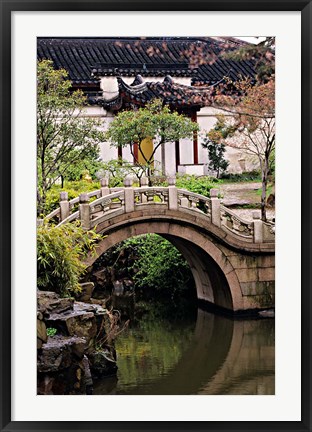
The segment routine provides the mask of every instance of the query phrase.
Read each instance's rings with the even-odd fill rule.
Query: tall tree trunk
[[[45,161],[45,146],[43,143],[40,157],[41,169],[41,179],[37,172],[37,182],[42,185],[41,186],[41,192],[39,192],[39,188],[37,186],[37,200],[38,198],[37,207],[37,216],[40,217],[44,214],[46,198],[47,184],[47,180],[45,170],[46,166]]]
[[[148,182],[148,186],[150,187],[152,186],[151,175],[151,168],[149,164],[147,166],[147,172]]]
[[[41,217],[40,216],[42,213],[42,199],[38,186],[37,189],[37,217]]]
[[[42,181],[41,191],[37,185],[37,216],[38,218],[42,218],[45,214],[46,201],[47,195],[48,186],[45,181]]]
[[[262,174],[262,185],[261,204],[261,217],[262,221],[266,222],[267,221],[266,212],[266,194],[267,188],[268,176],[269,162],[267,157],[265,157],[263,169]]]
[[[37,191],[37,217],[41,218],[44,216],[45,212],[45,211],[46,193],[39,194]]]
[[[267,180],[266,180],[264,175],[263,174],[262,181],[262,186],[261,203],[261,219],[264,221],[266,221],[266,190]]]
[[[162,175],[165,176],[166,176],[166,162],[165,147],[165,143],[162,143],[161,146],[161,159],[162,171]]]

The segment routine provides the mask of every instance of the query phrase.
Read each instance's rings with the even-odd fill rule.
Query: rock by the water
[[[86,342],[84,338],[57,336],[49,337],[47,342],[38,352],[37,368],[38,372],[38,394],[45,395],[49,394],[53,395],[70,394],[84,394],[92,392],[93,381],[90,372],[90,368],[88,359],[85,355]]]
[[[97,377],[103,376],[103,375],[107,376],[116,374],[117,369],[117,365],[114,356],[113,352],[105,349],[95,351],[89,356],[90,360],[90,365],[92,373]]]
[[[92,275],[96,283],[96,285],[104,285],[107,280],[107,275],[106,277],[105,269],[100,269],[100,270],[93,272],[93,274]]]
[[[92,394],[93,388],[93,381],[91,373],[89,360],[87,356],[85,354],[82,361],[82,363],[84,368],[85,376],[85,380],[86,394]]]
[[[96,336],[97,331],[97,327],[94,313],[92,312],[82,311],[78,310],[78,311],[73,310],[62,313],[50,314],[46,321],[49,327],[55,328],[62,334],[73,336],[84,337],[89,345],[91,340]]]
[[[51,313],[62,313],[72,309],[74,304],[74,298],[62,298],[54,292],[42,291],[37,290],[37,309],[43,316],[47,316]]]
[[[38,362],[37,366],[39,372],[52,372],[66,368],[70,366],[73,360],[71,359],[74,357],[80,359],[83,357],[86,346],[86,340],[80,337],[52,336],[54,337],[49,337],[47,343],[43,344],[42,348],[38,354]]]
[[[106,320],[110,320],[107,309],[100,304],[95,304],[75,301],[70,298],[62,298],[54,292],[48,292],[38,291],[37,330],[37,359],[38,381],[38,394],[92,394],[93,379],[92,374],[110,376],[116,374],[117,368],[113,349],[103,347],[103,351],[95,351],[96,338],[106,339]],[[57,329],[57,335],[47,337],[47,326]],[[92,288],[89,283],[88,289]]]
[[[122,281],[117,280],[113,282],[113,294],[117,296],[119,296],[123,294],[124,292],[124,286]]]
[[[80,302],[75,302],[72,310],[69,310],[62,313],[54,313],[50,314],[46,321],[49,326],[57,329],[61,333],[66,335],[84,337],[88,343],[88,347],[92,349],[92,345],[100,327],[103,316],[107,313],[105,309],[99,305]]]
[[[53,395],[53,386],[55,379],[53,376],[45,375],[42,377],[38,376],[38,386],[37,393],[40,395]]]
[[[37,338],[41,340],[43,343],[47,342],[47,335],[46,326],[44,322],[44,321],[37,319]]]
[[[94,284],[95,283],[91,282],[80,283],[81,291],[81,292],[76,295],[77,300],[81,301],[82,302],[89,302],[92,296],[94,289]]]

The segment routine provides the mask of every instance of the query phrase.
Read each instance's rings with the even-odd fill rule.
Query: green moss
[[[261,284],[261,289],[264,285],[263,293],[260,295],[254,296],[257,302],[261,308],[264,308],[273,307],[275,303],[275,283],[276,282],[273,281],[269,282],[259,282],[256,284]]]

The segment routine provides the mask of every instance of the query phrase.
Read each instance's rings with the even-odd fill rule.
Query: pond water
[[[208,312],[201,309],[191,309],[183,316],[174,312],[164,317],[153,310],[136,320],[132,320],[128,329],[119,335],[116,341],[118,376],[101,379],[94,383],[94,394],[141,395],[270,395],[275,393],[275,354],[274,319],[235,320]]]

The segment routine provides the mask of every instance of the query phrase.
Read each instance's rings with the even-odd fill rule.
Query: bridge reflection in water
[[[180,357],[167,368],[156,358],[157,372],[154,367],[151,374],[148,360],[139,357],[136,365],[138,372],[137,376],[132,376],[132,382],[126,382],[123,378],[123,368],[127,368],[127,359],[121,359],[120,363],[121,367],[119,371],[120,379],[107,379],[97,382],[94,389],[94,394],[129,394],[136,395],[140,394],[159,395],[252,395],[275,394],[275,360],[274,337],[274,320],[269,319],[255,320],[234,320],[215,315],[199,309],[195,327],[189,326],[190,337],[184,337],[180,342]],[[168,345],[165,349],[171,350],[175,347]],[[147,361],[147,366],[144,374],[144,365]],[[131,352],[126,355],[131,356]]]

